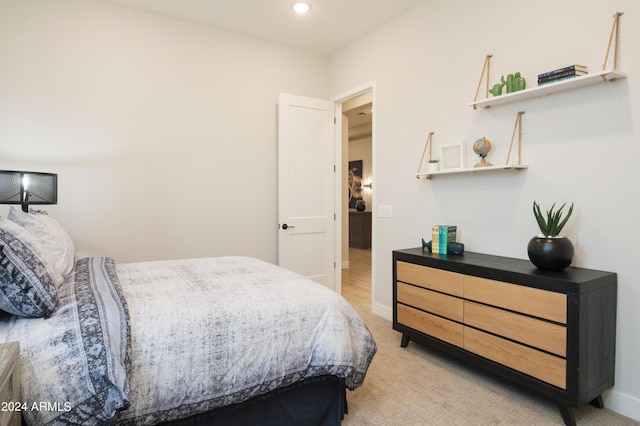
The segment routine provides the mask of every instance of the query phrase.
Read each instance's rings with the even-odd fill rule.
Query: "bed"
[[[11,210],[7,219],[0,219],[0,311],[0,342],[19,341],[23,420],[29,425],[110,423],[128,425],[181,424],[339,424],[346,407],[345,390],[360,387],[376,350],[375,342],[363,321],[343,298],[322,285],[262,260],[237,256],[119,264],[109,257],[73,259],[72,241],[56,221],[43,214]]]

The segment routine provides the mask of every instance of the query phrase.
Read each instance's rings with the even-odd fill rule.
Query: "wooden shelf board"
[[[435,172],[427,173],[426,172],[415,174],[418,178],[423,177],[428,179],[432,176],[454,174],[460,174],[462,173],[473,174],[477,172],[483,172],[499,170],[509,171],[510,170],[520,170],[527,169],[529,165],[521,164],[515,165],[502,165],[473,168],[457,169],[443,170]]]
[[[511,93],[472,102],[466,105],[488,108],[489,107],[536,97],[543,97],[548,96],[554,93],[597,84],[606,81],[612,81],[623,78],[626,78],[627,74],[621,71],[609,69],[576,77],[574,78],[531,88]]]

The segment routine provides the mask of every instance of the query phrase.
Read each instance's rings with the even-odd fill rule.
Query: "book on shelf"
[[[432,227],[432,252],[440,254],[448,254],[448,244],[451,242],[455,242],[457,237],[457,226],[449,225],[437,225]]]
[[[563,77],[545,81],[544,82],[540,82],[539,81],[538,86],[542,86],[566,80],[572,79],[578,77],[577,75],[570,75]]]
[[[439,225],[432,226],[432,253],[436,253],[434,254],[440,253],[439,238],[439,227]]]
[[[540,83],[557,80],[561,78],[566,77],[572,76],[573,77],[587,74],[587,72],[572,70],[571,71],[567,71],[562,73],[556,74],[550,75],[552,76],[542,77],[538,78],[538,83]]]
[[[538,75],[538,79],[549,77],[554,75],[561,74],[566,72],[573,71],[580,72],[586,74],[588,71],[586,66],[582,65],[575,64],[567,66],[554,70],[542,73]]]

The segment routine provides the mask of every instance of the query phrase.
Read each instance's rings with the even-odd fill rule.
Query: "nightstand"
[[[8,343],[0,344],[0,405],[0,426],[17,426],[21,425],[20,395],[19,342],[10,342]]]

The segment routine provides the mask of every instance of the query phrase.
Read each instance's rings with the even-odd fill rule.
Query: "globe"
[[[481,157],[486,157],[486,155],[490,152],[491,148],[491,142],[487,139],[483,137],[483,138],[478,139],[474,142],[473,147],[474,152],[480,156]]]
[[[488,139],[484,138],[477,139],[473,144],[473,150],[476,154],[480,156],[481,162],[474,165],[474,167],[479,167],[490,166],[493,164],[486,162],[486,157],[491,149],[491,143]]]

